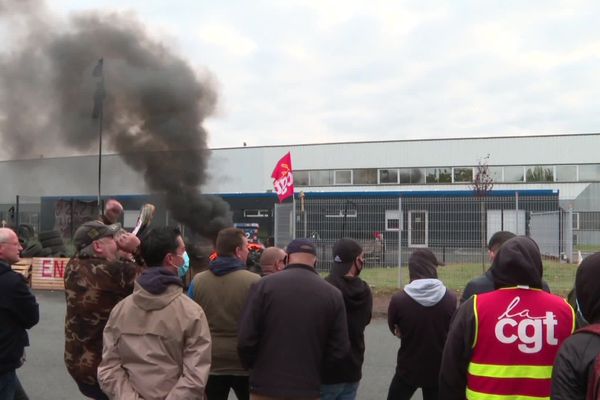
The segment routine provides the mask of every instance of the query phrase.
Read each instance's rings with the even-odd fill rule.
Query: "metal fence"
[[[507,230],[520,235],[528,235],[538,242],[545,258],[572,260],[572,234],[569,213],[559,208],[558,194],[528,195],[516,193],[479,198],[466,194],[446,194],[441,192],[428,194],[410,193],[395,196],[375,195],[362,196],[358,193],[350,195],[320,194],[308,194],[302,199],[296,201],[293,213],[295,237],[310,237],[317,246],[320,271],[328,271],[331,266],[333,244],[341,237],[349,237],[358,241],[364,249],[368,267],[394,267],[407,264],[408,257],[414,249],[427,247],[432,250],[440,260],[447,264],[480,264],[484,270],[489,264],[486,246],[492,234],[501,230]],[[279,245],[286,245],[280,241]]]
[[[365,250],[368,267],[394,267],[407,264],[408,257],[415,248],[428,247],[446,264],[479,264],[482,271],[489,266],[486,245],[491,235],[496,231],[505,230],[529,236],[536,240],[545,258],[576,262],[581,251],[583,257],[600,249],[600,201],[595,191],[591,193],[585,208],[561,209],[558,192],[548,191],[496,192],[480,199],[467,192],[455,192],[307,193],[296,198],[294,203],[275,205],[273,223],[275,245],[285,247],[294,237],[309,237],[317,244],[320,271],[328,271],[331,266],[333,244],[341,237],[350,237],[360,242]],[[52,230],[60,231],[63,238],[69,240],[75,230],[83,221],[97,216],[97,206],[95,198],[52,197],[48,198],[17,196],[14,204],[0,204],[0,219],[5,226],[29,225],[35,233]],[[174,223],[159,199],[148,196],[125,196],[118,199],[125,205],[124,227],[133,227],[142,203],[151,202],[157,205],[157,213],[152,224],[159,225]]]
[[[63,239],[70,240],[78,227],[86,221],[98,218],[99,212],[98,204],[96,199],[68,197],[50,197],[16,196],[15,204],[0,205],[0,217],[6,226],[19,227],[25,227],[37,234],[48,231],[58,231]],[[125,228],[132,228],[137,220],[140,208],[145,202],[151,202],[157,205],[157,212],[153,221],[158,225],[165,225],[169,223],[169,213],[160,204],[159,200],[150,196],[129,196],[124,199],[116,197],[124,206],[125,210],[122,223]],[[107,199],[101,199],[102,206]]]

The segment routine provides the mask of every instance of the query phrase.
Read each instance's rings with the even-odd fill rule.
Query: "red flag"
[[[289,152],[279,160],[272,173],[273,183],[276,192],[280,203],[288,197],[293,196],[294,190],[294,185],[292,169],[291,154]]]

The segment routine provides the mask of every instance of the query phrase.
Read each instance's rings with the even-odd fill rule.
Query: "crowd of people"
[[[268,400],[357,399],[365,352],[365,330],[372,318],[373,298],[369,285],[359,276],[365,265],[365,253],[356,240],[345,238],[336,241],[332,253],[333,267],[324,279],[316,272],[317,249],[310,239],[295,239],[284,249],[269,247],[261,254],[261,275],[247,270],[248,244],[243,230],[228,227],[219,232],[215,244],[216,255],[206,270],[195,275],[186,289],[179,273],[188,263],[184,238],[177,228],[164,227],[151,229],[140,238],[120,228],[123,206],[111,199],[100,219],[86,222],[77,229],[72,239],[77,252],[67,264],[64,277],[66,303],[64,363],[83,396],[94,399],[193,399],[226,400],[232,390],[238,399]],[[490,269],[467,284],[460,299],[438,278],[438,267],[443,265],[429,249],[415,249],[408,260],[410,282],[390,299],[387,318],[390,332],[400,339],[395,372],[389,387],[387,400],[410,399],[419,387],[425,399],[587,399],[596,397],[600,343],[600,252],[584,258],[577,271],[571,303],[552,293],[543,277],[542,256],[533,239],[499,231],[489,240]],[[29,345],[27,331],[39,322],[39,306],[23,277],[11,269],[22,249],[17,235],[9,228],[0,228],[0,400],[28,399],[15,372],[25,361],[25,348]]]

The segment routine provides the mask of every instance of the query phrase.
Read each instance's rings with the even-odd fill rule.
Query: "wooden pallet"
[[[23,275],[28,282],[30,282],[31,276],[31,269],[32,259],[30,258],[22,258],[20,261],[15,264],[11,266],[14,271],[18,272]]]
[[[56,258],[48,257],[46,258],[34,258],[32,263],[31,284],[32,289],[53,290],[64,290],[64,271],[69,260],[69,258]]]

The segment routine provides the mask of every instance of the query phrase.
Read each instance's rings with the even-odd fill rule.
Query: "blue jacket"
[[[28,335],[26,331],[38,323],[39,319],[39,307],[23,276],[13,271],[7,263],[0,261],[0,374],[16,369],[20,366],[25,347],[29,345]]]

